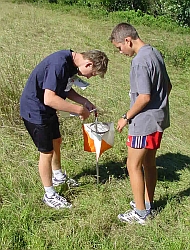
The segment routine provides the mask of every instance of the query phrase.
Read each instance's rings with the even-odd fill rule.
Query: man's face
[[[82,65],[79,66],[78,70],[78,74],[79,76],[83,76],[87,78],[88,79],[93,76],[96,76],[96,74],[93,70],[93,63],[89,61],[85,61]]]
[[[131,57],[134,55],[134,52],[131,46],[131,41],[127,39],[124,39],[126,40],[122,43],[113,41],[112,44],[118,49],[120,53],[125,55]]]

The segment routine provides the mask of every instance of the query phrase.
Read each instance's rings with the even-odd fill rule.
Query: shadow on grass
[[[187,168],[190,170],[190,157],[183,155],[179,153],[176,154],[172,153],[166,153],[168,154],[161,155],[156,158],[156,162],[158,171],[158,180],[161,181],[166,181],[164,180],[173,181],[179,181],[180,177],[180,173],[177,171]]]
[[[168,201],[174,200],[178,202],[176,203],[180,203],[182,198],[186,196],[190,196],[190,187],[178,193],[172,195],[167,194],[163,197],[162,197],[157,201],[154,202],[155,209],[160,210],[164,209]]]
[[[168,154],[161,155],[156,158],[156,162],[158,171],[158,181],[169,181],[171,182],[180,180],[180,173],[179,171],[184,169],[187,168],[190,172],[190,157],[183,155],[179,153],[173,154],[175,153],[166,153]],[[100,183],[104,184],[107,180],[108,182],[110,178],[122,179],[126,178],[128,175],[128,173],[126,169],[126,158],[124,158],[122,162],[116,161],[117,162],[112,161],[108,161],[108,162],[102,164],[98,164],[99,168],[100,179]],[[170,197],[169,197],[167,193],[165,196],[160,198],[159,200],[155,202],[155,207],[161,209],[163,209],[171,198],[174,199],[179,199],[185,196],[189,196],[190,194],[190,187],[185,190]],[[95,179],[96,177],[96,166],[92,167],[94,168],[89,168],[85,169],[79,174],[74,177],[74,178],[78,179],[83,176],[89,176],[87,175],[94,176]],[[167,182],[165,185],[167,190]]]
[[[128,175],[126,168],[126,159],[125,159],[121,162],[117,162],[111,161],[101,164],[98,163],[99,171],[99,180],[102,184],[109,180],[111,178],[122,179],[126,178],[126,175]],[[95,167],[85,169],[79,174],[74,177],[76,180],[83,176],[94,176],[95,179],[97,175],[96,170],[96,165],[93,166]]]
[[[176,154],[172,153],[166,153],[168,154],[161,155],[156,158],[156,162],[158,171],[158,180],[161,181],[179,181],[180,177],[180,175],[179,170],[184,170],[182,169],[188,168],[190,171],[190,157],[183,155],[179,153]],[[108,178],[124,179],[128,174],[126,167],[126,158],[124,158],[123,161],[118,162],[120,161],[113,162],[115,161],[109,161],[105,163],[101,164],[98,164],[100,177],[100,183],[104,183],[110,179]],[[94,165],[94,167],[83,169],[84,170],[74,177],[76,180],[83,176],[94,176],[96,179],[96,165]]]
[[[190,157],[183,155],[179,153],[176,154],[172,153],[166,153],[168,154],[161,155],[157,157],[156,161],[158,169],[158,180],[162,182],[166,189],[169,187],[167,181],[171,182],[180,180],[180,170],[187,169],[190,171]],[[104,163],[98,164],[99,168],[100,180],[101,185],[110,180],[110,178],[121,179],[121,180],[127,178],[128,174],[126,167],[126,157],[121,161],[108,161]],[[173,200],[180,204],[182,198],[186,196],[190,196],[190,186],[186,189],[177,193],[171,194],[165,191],[166,195],[160,196],[159,200],[155,200],[155,208],[158,212],[164,209],[168,202]],[[75,198],[82,192],[85,192],[85,189],[79,187],[74,189],[70,189],[63,185],[57,188],[58,193],[68,199],[68,201],[72,203]],[[77,180],[81,177],[86,176],[94,177],[94,183],[96,183],[96,165],[89,168],[85,168],[77,175],[72,178]],[[51,219],[54,220],[60,218],[53,214]],[[86,183],[81,186],[86,185]]]
[[[171,182],[180,180],[180,175],[181,175],[179,171],[184,169],[187,168],[190,172],[190,157],[183,155],[179,153],[173,154],[175,153],[166,153],[168,154],[158,156],[156,160],[158,171],[158,180],[161,181],[169,181]],[[179,202],[184,196],[189,196],[190,194],[190,186],[189,188],[171,196],[171,194],[169,195],[166,191],[166,195],[155,202],[155,208],[163,209],[166,205],[169,200],[174,199]],[[168,188],[167,183],[164,183],[166,189]]]

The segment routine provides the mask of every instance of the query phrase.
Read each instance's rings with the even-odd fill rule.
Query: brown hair
[[[104,52],[97,50],[89,50],[91,51],[83,52],[81,53],[84,59],[86,59],[90,60],[93,64],[93,72],[100,76],[102,79],[107,71],[108,63],[109,60],[107,56]]]

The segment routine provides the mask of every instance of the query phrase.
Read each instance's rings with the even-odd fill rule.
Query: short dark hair
[[[138,39],[139,37],[139,36],[135,28],[131,25],[127,23],[119,23],[113,30],[109,39],[112,43],[114,41],[120,43],[124,42],[124,41],[126,37],[130,37],[134,40]]]

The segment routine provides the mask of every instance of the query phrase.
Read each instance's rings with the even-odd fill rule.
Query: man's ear
[[[94,66],[93,65],[93,63],[89,61],[88,61],[85,66],[86,68]]]
[[[129,47],[132,47],[132,38],[130,37],[126,37],[125,40],[125,45]]]
[[[124,43],[130,44],[131,42],[131,37],[129,36],[127,37],[126,37],[124,41],[126,42]]]

